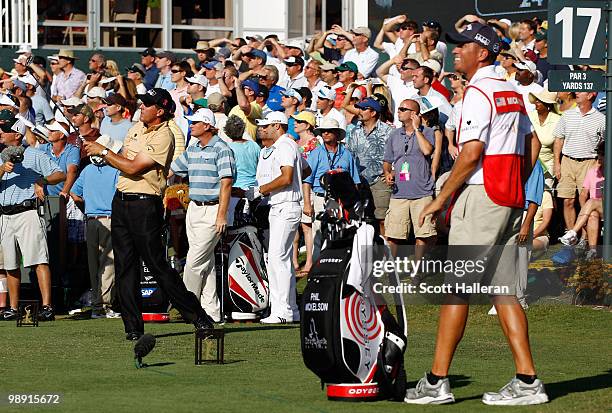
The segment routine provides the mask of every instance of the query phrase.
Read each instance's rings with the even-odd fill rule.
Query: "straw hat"
[[[72,60],[76,60],[77,59],[74,55],[74,53],[72,50],[60,49],[57,55],[58,58],[63,58]]]
[[[553,105],[553,112],[559,114],[558,109],[556,104],[557,102],[557,92],[551,92],[546,89],[544,89],[537,93],[530,92],[528,96],[529,100],[531,104],[535,104],[537,99],[538,100],[546,104]]]
[[[342,141],[345,137],[346,133],[344,129],[341,128],[337,120],[329,117],[325,117],[322,121],[320,126],[314,130],[315,135],[322,135],[323,131],[330,130],[334,130],[338,137],[338,141]]]

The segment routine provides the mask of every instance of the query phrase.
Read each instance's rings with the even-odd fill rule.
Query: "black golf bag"
[[[261,235],[267,224],[266,207],[259,207],[259,202],[251,202],[241,199],[236,206],[233,225],[218,244],[216,251],[216,268],[219,280],[218,291],[223,291],[222,302],[222,312],[226,319],[237,320],[254,320],[261,316],[269,308],[269,294],[268,279],[264,257],[263,241]]]
[[[327,385],[327,395],[330,400],[361,401],[387,399],[404,400],[406,385],[406,378],[403,362],[407,331],[403,299],[399,294],[393,297],[396,320],[382,296],[377,296],[372,289],[371,266],[374,260],[381,260],[389,256],[384,240],[376,231],[376,227],[363,221],[366,208],[346,171],[330,176],[329,172],[322,181],[328,198],[325,212],[320,217],[325,241],[318,261],[310,272],[301,303],[301,344],[304,363],[311,370]],[[398,276],[394,273],[389,276],[391,284],[399,285]]]
[[[141,280],[142,312],[143,322],[170,322],[169,310],[169,300],[164,292],[162,291],[152,275],[149,269],[143,261],[141,261]]]

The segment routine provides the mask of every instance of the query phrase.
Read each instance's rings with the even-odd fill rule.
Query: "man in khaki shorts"
[[[394,255],[396,255],[398,241],[408,239],[412,226],[416,240],[416,261],[423,256],[424,248],[436,235],[435,225],[431,222],[431,217],[427,217],[423,225],[419,225],[418,218],[424,207],[431,202],[434,188],[434,180],[431,173],[431,156],[433,152],[435,140],[433,130],[422,126],[419,114],[419,104],[415,100],[405,99],[398,108],[398,119],[402,123],[402,127],[393,130],[386,142],[385,147],[383,168],[387,184],[393,189],[385,220],[386,236]]]
[[[563,213],[566,229],[572,229],[576,220],[575,202],[576,190],[581,191],[586,172],[595,166],[597,157],[596,148],[605,135],[605,115],[598,111],[592,106],[597,94],[592,92],[577,92],[576,97],[577,106],[564,112],[555,129],[553,134],[555,138],[554,147],[554,174],[559,181],[557,185],[557,196],[563,200]],[[586,238],[581,241],[586,248]]]
[[[458,263],[467,258],[474,263],[475,250],[485,252],[487,260],[483,270],[475,271],[492,277],[490,287],[495,286],[498,279],[505,277],[505,289],[495,290],[489,293],[498,314],[499,320],[510,347],[516,372],[515,376],[497,392],[486,392],[481,401],[488,405],[525,405],[545,403],[549,400],[542,382],[537,376],[530,347],[527,318],[515,295],[518,238],[525,195],[523,176],[529,176],[536,159],[530,155],[539,151],[539,141],[533,132],[521,95],[512,84],[499,78],[493,65],[501,48],[501,42],[492,27],[473,22],[468,25],[462,33],[447,34],[447,39],[458,46],[453,50],[455,69],[470,81],[465,91],[457,139],[460,151],[449,176],[438,197],[421,211],[420,224],[429,215],[437,215],[443,210],[445,202],[452,197],[456,201],[452,207],[449,238],[449,252],[454,255],[463,248],[463,256],[451,262]],[[447,295],[441,308],[432,369],[416,385],[406,392],[405,402],[412,404],[442,404],[455,402],[448,376],[451,363],[465,330],[469,311],[469,304],[460,280],[463,275],[456,271],[446,275],[456,277],[451,293]],[[480,284],[470,284],[477,289]]]

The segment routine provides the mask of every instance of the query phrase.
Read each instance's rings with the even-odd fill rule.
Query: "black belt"
[[[320,197],[325,197],[325,194],[323,193],[319,193],[313,192],[315,196]]]
[[[190,200],[193,202],[198,206],[211,206],[219,204],[219,200],[218,199],[216,200],[208,201],[204,201]]]
[[[124,201],[146,200],[149,199],[159,200],[162,198],[161,197],[157,195],[138,193],[128,193],[124,192],[116,191],[115,196],[116,197]]]
[[[35,199],[28,199],[19,204],[3,206],[0,206],[0,215],[14,215],[31,210],[35,210],[37,207],[37,203]]]
[[[566,155],[562,155],[574,161],[580,162],[592,160],[596,160],[598,158],[574,158]]]

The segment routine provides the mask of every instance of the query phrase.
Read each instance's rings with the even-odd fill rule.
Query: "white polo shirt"
[[[338,121],[340,129],[346,130],[346,116],[337,109],[332,107],[332,109],[326,114],[328,115],[323,115],[319,109],[315,114],[316,124],[317,127],[321,126],[323,119],[328,118],[334,119]]]
[[[354,48],[348,51],[345,55],[343,61],[344,62],[352,61],[357,65],[359,73],[363,73],[364,78],[368,78],[376,66],[379,58],[379,54],[370,47],[368,45],[367,49],[360,53]]]
[[[398,118],[398,108],[403,100],[412,98],[418,94],[418,90],[415,89],[412,81],[405,81],[401,79],[399,73],[394,65],[389,73],[387,77],[387,85],[391,94],[394,119],[394,125],[397,127],[401,127],[402,125]]]
[[[484,152],[475,171],[465,183],[470,184],[483,184],[490,199],[498,205],[519,208],[524,208],[524,189],[522,178],[525,144],[525,136],[533,131],[530,120],[526,113],[522,96],[512,83],[498,77],[492,65],[478,69],[472,78],[464,94],[462,109],[458,127],[457,141],[461,149],[466,142],[478,140],[484,143]]]
[[[256,176],[258,185],[261,186],[269,183],[281,175],[281,167],[286,166],[293,167],[293,176],[291,185],[279,190],[273,191],[268,198],[268,203],[273,206],[285,202],[300,202],[302,198],[301,188],[303,159],[300,155],[298,147],[294,139],[289,134],[283,134],[270,148],[263,148],[260,153]]]

